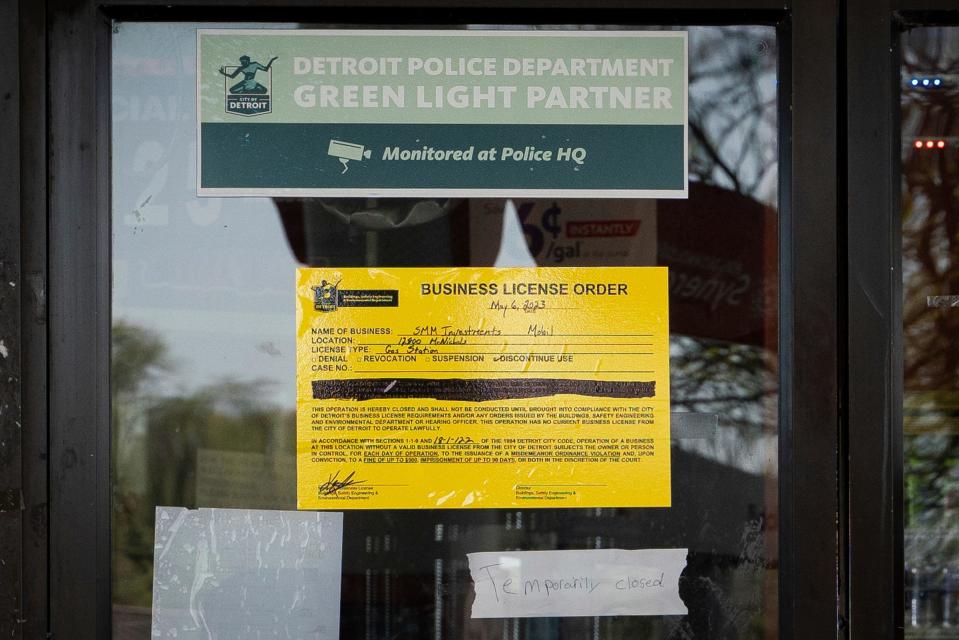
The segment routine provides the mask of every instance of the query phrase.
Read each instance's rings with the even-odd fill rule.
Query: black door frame
[[[845,330],[839,273],[841,251],[839,109],[841,56],[838,6],[828,1],[740,0],[597,0],[586,13],[575,0],[474,0],[466,8],[448,0],[422,0],[412,8],[399,0],[359,0],[346,7],[321,0],[164,0],[115,0],[107,4],[91,0],[3,1],[20,29],[0,40],[1,53],[19,53],[19,85],[1,109],[15,103],[20,131],[12,133],[6,119],[1,127],[3,186],[20,197],[19,207],[0,207],[0,224],[15,231],[20,243],[0,243],[0,252],[20,250],[14,297],[0,286],[0,303],[12,299],[17,312],[0,305],[0,335],[20,348],[11,354],[22,371],[0,391],[14,397],[23,431],[0,431],[15,466],[0,459],[0,480],[20,499],[21,509],[0,509],[0,552],[16,559],[0,581],[0,602],[17,601],[14,612],[0,607],[0,636],[92,639],[110,636],[110,431],[109,408],[110,288],[110,37],[112,20],[222,20],[225,8],[244,7],[244,20],[349,23],[461,23],[465,22],[667,24],[775,24],[780,34],[780,115],[781,375],[780,432],[780,626],[783,639],[836,637],[845,608],[845,575],[837,561],[840,545],[840,359]]]
[[[43,637],[48,628],[48,480],[47,315],[46,296],[47,270],[47,226],[46,61],[47,57],[46,12],[43,2],[30,6],[17,0],[0,0],[0,56],[8,63],[9,76],[0,97],[0,179],[5,199],[0,209],[0,275],[5,286],[0,287],[0,337],[7,351],[0,360],[0,560],[0,634],[16,638]]]

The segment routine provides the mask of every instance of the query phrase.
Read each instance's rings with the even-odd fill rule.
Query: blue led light
[[[924,78],[922,81],[923,86],[929,86],[930,82],[931,81],[927,78]]]
[[[936,78],[933,80],[933,84],[936,86],[940,86],[942,82],[940,78]]]
[[[912,87],[913,85],[914,87],[919,85],[919,81],[918,78],[912,78],[911,83]]]

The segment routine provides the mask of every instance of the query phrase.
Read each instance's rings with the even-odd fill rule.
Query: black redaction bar
[[[530,378],[468,379],[399,378],[363,378],[365,379],[312,380],[313,399],[367,400],[393,398],[430,398],[440,400],[467,401],[482,401],[542,397],[564,394],[599,397],[622,398],[655,398],[655,381],[605,381],[574,379]]]

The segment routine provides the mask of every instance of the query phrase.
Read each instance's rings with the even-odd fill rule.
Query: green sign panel
[[[505,196],[687,198],[687,41],[686,32],[568,31],[261,30],[198,30],[198,190],[200,196]]]

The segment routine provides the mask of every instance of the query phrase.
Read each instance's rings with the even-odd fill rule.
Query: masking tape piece
[[[686,565],[688,549],[590,549],[572,550],[481,552],[467,554],[475,595],[471,618],[553,617],[634,615],[686,615],[688,611],[678,592],[679,577]]]

